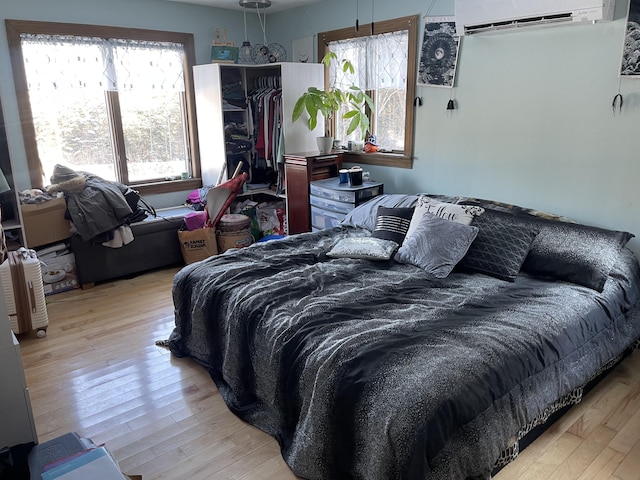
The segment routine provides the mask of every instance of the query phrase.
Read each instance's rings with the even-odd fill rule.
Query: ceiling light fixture
[[[276,43],[267,44],[266,33],[266,10],[271,4],[271,0],[258,0],[254,1],[244,0],[239,0],[239,5],[243,7],[245,27],[245,39],[240,50],[239,60],[243,63],[253,63],[257,64],[283,62],[286,61],[286,50],[280,45]],[[247,38],[246,17],[246,8],[255,8],[261,27],[263,34],[263,43],[252,46]]]
[[[243,8],[244,30],[244,40],[240,48],[239,55],[239,59],[240,63],[249,63],[251,56],[251,45],[248,39],[246,20],[246,8]]]
[[[240,63],[252,63],[252,46],[248,39],[246,19],[246,8],[256,9],[260,20],[260,8],[265,9],[271,6],[271,0],[259,0],[255,1],[239,0],[239,4],[243,9],[244,30],[245,34],[244,39],[239,52],[239,59]]]
[[[239,5],[244,8],[266,8],[270,7],[272,2],[269,0],[247,1],[248,0],[239,0]]]

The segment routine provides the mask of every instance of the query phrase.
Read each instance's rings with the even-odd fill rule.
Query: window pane
[[[382,88],[376,91],[375,98],[376,111],[375,120],[375,133],[377,136],[377,143],[382,148],[397,151],[403,151],[405,138],[406,98],[406,89]]]
[[[174,44],[160,44],[148,42],[119,41],[113,50],[113,59],[114,71],[118,86],[128,172],[130,182],[137,182],[175,177],[180,177],[182,172],[189,172],[187,155],[185,131],[183,127],[183,105],[182,101],[184,89],[182,58],[182,47]]]
[[[127,171],[129,183],[180,177],[183,172],[191,173],[187,144],[186,113],[183,72],[183,45],[169,42],[151,42],[136,40],[103,39],[94,37],[47,35],[24,35],[22,44],[38,149],[46,178],[50,177],[55,164],[60,163],[77,170],[88,171],[108,180],[123,180],[117,177],[119,171]],[[118,91],[118,96],[108,96],[114,101],[119,101],[111,113],[121,116],[109,117],[105,91]],[[124,145],[126,164],[117,169],[114,147]],[[124,138],[118,137],[121,130]]]
[[[35,41],[24,41],[23,49],[30,101],[39,154],[46,179],[50,179],[55,164],[64,164],[76,170],[89,171],[109,180],[115,180],[112,146],[104,97],[104,89],[102,85],[102,69],[101,54],[96,45],[59,43],[45,44]]]
[[[377,142],[380,148],[396,151],[403,151],[405,138],[407,69],[408,31],[400,31],[331,42],[329,46],[330,50],[336,53],[339,59],[348,59],[357,70],[352,76],[338,68],[333,68],[331,74],[332,82],[343,89],[348,89],[349,85],[354,84],[368,91],[377,106],[371,117],[371,132],[377,136]],[[363,141],[362,134],[356,131],[349,136],[345,135],[350,121],[341,119],[346,109],[341,109],[336,119],[336,136],[344,145],[348,140]]]
[[[45,179],[50,179],[56,164],[66,165],[75,170],[88,171],[108,180],[115,180],[116,176],[103,91],[100,98],[86,91],[79,91],[72,95],[67,95],[62,92],[53,92],[46,96],[39,92],[30,92],[34,124],[39,154],[45,175]]]
[[[181,94],[175,91],[159,92],[137,90],[120,93],[120,103],[127,159],[127,163],[130,182],[136,182],[180,176],[182,172],[188,172],[187,152],[183,127]]]

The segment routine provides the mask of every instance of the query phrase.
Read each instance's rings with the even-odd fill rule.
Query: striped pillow
[[[371,236],[378,238],[393,241],[400,245],[402,244],[409,228],[414,209],[412,208],[391,208],[382,206],[378,208],[375,226]]]

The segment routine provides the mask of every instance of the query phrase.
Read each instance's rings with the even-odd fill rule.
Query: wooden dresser
[[[338,176],[338,171],[342,166],[342,152],[334,152],[327,154],[316,152],[285,154],[285,174],[287,205],[288,233],[293,234],[311,231],[310,194],[310,182]]]

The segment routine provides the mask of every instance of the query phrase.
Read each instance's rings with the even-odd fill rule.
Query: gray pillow
[[[396,253],[394,259],[399,262],[413,265],[423,269],[437,278],[446,278],[456,265],[465,255],[478,233],[478,227],[465,225],[452,221],[444,219],[429,213],[425,213],[412,233],[406,237],[402,245]]]
[[[582,285],[601,292],[612,268],[619,256],[621,250],[634,235],[628,232],[611,230],[543,218],[519,213],[515,214],[486,209],[483,220],[497,224],[511,226],[516,225],[538,230],[538,234],[535,238],[521,268],[522,271],[535,276],[552,278]]]
[[[459,266],[465,269],[479,272],[511,282],[515,280],[537,234],[539,230],[523,225],[506,225],[492,221],[492,217],[488,215],[482,215],[475,218],[472,225],[479,228],[478,236],[469,249]]]
[[[332,258],[348,258],[378,260],[389,260],[398,248],[398,244],[390,240],[372,237],[349,237],[339,240],[326,255]]]
[[[343,225],[364,228],[370,231],[374,230],[376,222],[378,207],[382,206],[387,207],[413,207],[417,201],[417,195],[397,194],[382,194],[358,206],[354,209],[350,211],[340,223]]]

